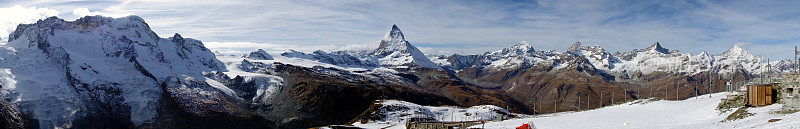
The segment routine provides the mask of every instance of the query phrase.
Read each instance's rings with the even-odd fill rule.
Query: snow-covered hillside
[[[800,113],[784,114],[776,113],[782,105],[778,104],[762,107],[750,108],[746,110],[754,115],[737,120],[721,122],[729,115],[735,111],[722,112],[716,109],[721,99],[726,97],[729,93],[721,93],[711,94],[711,97],[705,95],[678,101],[659,100],[655,101],[649,100],[639,100],[622,104],[610,106],[598,109],[578,112],[566,112],[553,114],[539,115],[534,117],[513,119],[497,122],[488,122],[485,124],[486,128],[508,129],[515,128],[523,123],[532,122],[538,129],[561,128],[606,128],[610,129],[631,128],[646,128],[650,129],[669,128],[717,128],[721,129],[740,128],[800,128]],[[769,119],[783,119],[779,121],[768,123]]]
[[[455,122],[460,121],[485,121],[492,120],[502,115],[515,117],[524,116],[519,114],[513,114],[500,107],[492,105],[483,105],[464,108],[454,107],[443,107],[425,106],[403,101],[395,100],[378,100],[376,104],[379,106],[372,110],[368,110],[372,115],[379,116],[385,116],[375,120],[366,120],[367,123],[356,122],[351,124],[358,127],[367,128],[379,128],[402,129],[406,128],[405,123],[413,118],[421,120],[430,121]]]

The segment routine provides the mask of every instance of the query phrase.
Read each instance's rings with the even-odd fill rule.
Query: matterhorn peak
[[[670,51],[669,50],[662,47],[661,46],[659,42],[656,42],[656,43],[647,48],[646,47],[646,51],[651,52],[656,52],[666,54],[670,54]]]
[[[423,67],[434,68],[438,68],[438,65],[432,62],[418,49],[405,40],[403,34],[400,30],[396,25],[392,25],[391,29],[386,34],[385,38],[380,43],[379,47],[372,52],[371,55],[377,55],[380,59],[380,64],[386,66],[399,66],[411,64],[416,64]],[[395,56],[388,56],[393,55]],[[406,60],[411,59],[413,60]]]
[[[384,38],[385,41],[405,41],[404,36],[401,30],[397,26],[393,24],[390,30],[390,31],[387,32]]]
[[[416,49],[409,43],[404,38],[404,36],[400,29],[396,25],[392,25],[391,29],[387,32],[384,38],[380,43],[379,47],[372,53],[382,55],[390,54],[395,51],[407,51],[410,49]]]

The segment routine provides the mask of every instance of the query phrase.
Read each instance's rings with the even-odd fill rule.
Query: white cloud
[[[26,24],[33,23],[40,19],[46,18],[52,16],[57,16],[60,12],[55,10],[46,8],[40,8],[32,7],[28,8],[17,5],[5,8],[0,8],[0,36],[3,40],[7,40],[9,34],[15,30],[17,25],[22,24]]]
[[[377,48],[378,44],[361,44],[339,45],[312,45],[310,46],[298,44],[285,44],[265,43],[243,42],[203,42],[204,46],[214,51],[226,54],[243,54],[251,52],[260,49],[273,53],[279,53],[291,50],[289,49],[304,52],[312,52],[317,50],[321,50],[330,52],[333,51],[356,50],[369,50]]]
[[[87,8],[75,8],[77,9],[73,9],[72,14],[77,17],[90,16],[94,16],[99,15],[108,17],[112,17],[116,18],[123,17],[131,15],[133,15],[133,13],[124,12],[120,11],[116,11],[115,13],[108,13],[97,11],[91,11]]]
[[[733,44],[740,47],[746,47],[750,46],[751,43],[749,42],[737,42]]]

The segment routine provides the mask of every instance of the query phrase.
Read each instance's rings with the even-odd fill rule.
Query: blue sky
[[[428,54],[475,54],[511,46],[522,40],[530,42],[538,50],[564,50],[574,42],[579,41],[587,45],[599,45],[612,52],[643,48],[660,41],[664,47],[694,53],[705,51],[718,54],[737,44],[755,54],[761,54],[776,59],[792,58],[793,45],[800,43],[800,12],[800,1],[685,1],[672,0],[658,1],[621,0],[571,1],[548,0],[534,1],[362,1],[355,0],[341,1],[306,1],[302,0],[280,1],[165,1],[155,0],[105,1],[0,1],[0,37],[5,39],[16,24],[32,22],[39,18],[55,16],[71,20],[87,15],[102,15],[115,17],[138,15],[146,20],[153,30],[163,37],[170,36],[174,33],[204,41],[208,47],[232,53],[238,53],[263,48],[277,52],[289,49],[304,51],[325,50],[367,49],[375,47],[392,24],[396,24],[402,29],[408,40]]]

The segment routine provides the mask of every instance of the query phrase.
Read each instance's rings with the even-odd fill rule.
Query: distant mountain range
[[[158,37],[140,17],[111,18],[99,16],[89,16],[68,22],[55,17],[44,19],[32,24],[20,24],[0,48],[0,96],[1,122],[9,123],[7,128],[276,128],[305,128],[333,124],[343,124],[361,120],[375,100],[395,99],[423,105],[449,105],[462,107],[488,105],[507,108],[511,112],[528,114],[594,108],[615,102],[637,98],[656,96],[674,99],[721,91],[726,83],[752,79],[768,66],[762,59],[736,46],[718,56],[705,53],[693,55],[663,48],[658,42],[647,48],[625,52],[609,53],[599,46],[586,46],[576,43],[564,52],[535,50],[530,43],[523,41],[511,47],[476,55],[426,55],[406,40],[399,27],[393,25],[376,49],[367,51],[305,52],[291,51],[273,54],[260,50],[243,55],[222,55],[205,48],[201,41],[182,37],[178,34],[165,38]],[[789,59],[769,63],[773,72],[790,72],[794,65]],[[577,99],[583,97],[600,98],[605,98],[587,105]],[[673,88],[678,88],[677,97]]]

